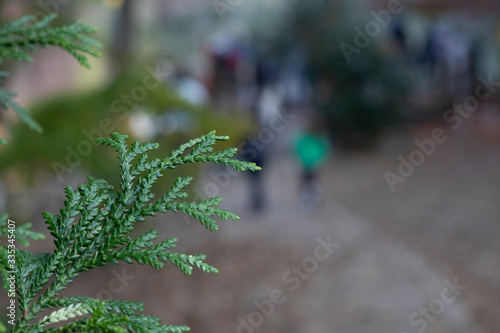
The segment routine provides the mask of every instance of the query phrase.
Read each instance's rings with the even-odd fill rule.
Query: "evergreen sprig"
[[[89,36],[97,30],[78,22],[74,22],[70,24],[56,27],[52,26],[53,21],[57,18],[57,14],[50,14],[38,20],[33,16],[27,15],[21,17],[1,27],[0,28],[0,64],[8,59],[18,60],[33,61],[28,52],[35,50],[37,46],[44,47],[51,45],[63,49],[69,53],[82,65],[89,68],[90,66],[86,55],[99,56],[98,50],[101,46],[99,42]],[[12,109],[19,117],[26,124],[35,131],[42,132],[40,125],[33,119],[28,111],[17,104],[14,100],[16,93],[0,88],[0,108],[7,110]],[[8,72],[0,72],[0,83],[8,76]],[[0,144],[6,144],[5,140],[0,139]]]
[[[46,238],[43,234],[30,230],[32,225],[30,222],[20,225],[16,224],[15,229],[15,240],[25,246],[29,246],[29,239],[34,240],[41,240]],[[0,215],[0,236],[5,236],[9,235],[8,220],[8,214]]]
[[[0,108],[6,110],[11,109],[15,112],[22,122],[28,125],[30,129],[34,130],[40,133],[43,131],[40,125],[31,117],[30,112],[22,107],[13,100],[18,95],[15,93],[7,90],[0,87]],[[0,85],[3,81],[10,73],[4,71],[0,71]],[[2,144],[6,144],[3,141]]]
[[[75,57],[80,64],[88,68],[90,67],[86,55],[99,56],[97,49],[101,47],[100,43],[87,35],[94,33],[96,29],[83,24],[79,22],[74,22],[70,24],[57,27],[50,26],[57,17],[57,14],[50,14],[38,20],[30,15],[23,16],[5,25],[0,28],[0,63],[7,59],[32,61],[32,57],[27,52],[35,50],[37,46],[45,47],[50,45],[60,47]]]
[[[69,186],[65,187],[66,201],[58,216],[44,211],[43,216],[54,239],[55,249],[53,253],[34,254],[28,251],[16,250],[16,268],[18,273],[16,284],[19,306],[23,316],[18,319],[14,332],[186,332],[189,327],[161,325],[159,318],[144,315],[142,303],[121,301],[105,301],[82,297],[59,297],[59,293],[82,272],[111,263],[117,264],[121,261],[128,263],[136,262],[158,268],[169,262],[176,266],[185,274],[191,274],[194,266],[206,273],[217,273],[217,269],[205,263],[206,255],[189,255],[172,252],[178,239],[170,238],[155,244],[159,233],[154,229],[134,238],[130,235],[136,223],[145,221],[146,217],[170,210],[192,216],[211,231],[218,229],[216,220],[239,219],[234,213],[217,208],[221,199],[213,198],[200,202],[181,201],[189,196],[184,190],[192,179],[179,177],[165,194],[157,200],[150,190],[164,171],[186,163],[205,162],[222,163],[240,171],[247,170],[256,171],[261,169],[253,163],[233,159],[237,149],[228,149],[213,153],[213,145],[220,140],[228,140],[227,136],[216,136],[214,131],[181,146],[164,159],[150,159],[146,152],[158,148],[158,144],[134,142],[128,147],[126,135],[114,133],[107,139],[98,139],[97,142],[115,149],[120,160],[121,174],[120,190],[115,190],[108,182],[88,177],[89,182],[74,189]],[[43,318],[39,318],[42,313],[48,312]]]
[[[0,215],[0,236],[9,239],[8,244],[15,244],[19,243],[25,246],[29,246],[29,239],[38,240],[45,239],[45,236],[43,234],[30,230],[31,226],[31,223],[26,223],[21,225],[15,224],[15,228],[8,228],[8,214]],[[4,247],[0,247],[0,276],[2,280],[2,285],[4,289],[8,290],[8,283],[7,278],[11,275],[7,272],[11,271],[8,260],[8,255],[11,254],[8,250],[8,246]]]

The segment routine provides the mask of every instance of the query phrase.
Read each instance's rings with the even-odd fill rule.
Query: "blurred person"
[[[288,107],[297,108],[303,106],[308,101],[309,95],[309,83],[307,79],[307,71],[306,58],[304,52],[301,48],[297,47],[284,59],[282,78],[285,103]]]
[[[469,70],[470,61],[469,58],[469,54],[470,42],[467,37],[456,31],[452,31],[448,37],[445,44],[446,50],[445,54],[446,58],[446,64],[448,71],[448,88],[451,93],[462,93],[467,91],[467,81]]]
[[[256,68],[256,76],[255,78],[257,87],[260,93],[265,87],[272,85],[278,82],[280,74],[280,67],[278,61],[269,57],[263,58],[257,59]]]
[[[264,191],[264,186],[262,176],[262,171],[256,171],[247,173],[250,184],[250,207],[252,211],[257,212],[264,210],[264,200],[265,196]],[[262,145],[258,143],[255,136],[249,135],[247,140],[244,143],[241,150],[241,155],[242,159],[254,163],[263,168],[265,163],[266,155],[265,149]]]
[[[256,50],[253,41],[249,38],[241,38],[236,45],[240,56],[236,71],[237,96],[238,104],[238,110],[245,112],[250,112],[255,106],[255,102],[258,93],[255,81],[256,71]]]
[[[405,54],[406,54],[408,50],[407,47],[407,35],[403,20],[399,19],[394,21],[391,25],[391,31],[392,37],[398,48],[400,53]]]
[[[272,115],[273,112],[280,109],[283,98],[283,93],[280,80],[280,67],[278,61],[270,57],[261,57],[256,61],[255,68],[255,84],[257,92],[257,96],[255,103],[254,110],[259,121],[262,126],[266,126],[269,119]]]
[[[468,55],[468,63],[469,61],[468,70],[468,83],[471,88],[472,85],[480,74],[479,69],[479,59],[481,59],[481,49],[480,44],[476,36],[471,39],[470,44]]]
[[[236,86],[237,82],[237,69],[241,60],[241,55],[236,42],[233,37],[226,33],[219,33],[213,37],[210,47],[210,54],[213,70],[211,81],[211,92],[213,103],[217,106],[225,106],[233,100],[237,94]]]
[[[300,202],[303,209],[313,209],[317,207],[321,201],[321,197],[317,181],[317,174],[319,170],[324,164],[331,153],[331,147],[326,132],[318,119],[314,118],[307,122],[305,127],[301,129],[295,134],[293,142],[295,153],[301,166],[301,175]]]
[[[438,54],[437,48],[438,48],[437,44],[436,35],[435,29],[433,27],[428,33],[426,38],[425,45],[424,49],[420,57],[419,62],[425,67],[428,74],[433,78],[436,68]]]
[[[428,40],[428,45],[429,49],[433,54],[429,54],[432,58],[433,75],[438,85],[444,88],[446,93],[455,94],[460,94],[467,91],[467,75],[469,71],[469,51],[471,44],[469,38],[462,33],[454,26],[447,22],[442,21],[435,24],[431,29]]]
[[[257,96],[253,110],[254,114],[260,125],[260,126],[265,127],[269,126],[271,120],[279,114],[284,104],[284,92],[283,85],[280,79],[280,66],[276,59],[268,58],[258,59],[256,66],[256,72],[255,81],[257,92]]]
[[[275,84],[267,86],[261,93],[258,98],[256,109],[257,117],[259,124],[263,127],[268,127],[273,119],[277,117],[282,109],[284,105],[284,93],[282,85],[276,82]]]

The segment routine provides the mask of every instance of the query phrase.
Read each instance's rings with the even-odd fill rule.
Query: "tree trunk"
[[[118,72],[125,67],[130,60],[132,56],[133,33],[134,29],[133,11],[134,1],[132,0],[126,0],[118,11],[115,25],[113,33],[112,56],[113,61],[117,67]]]

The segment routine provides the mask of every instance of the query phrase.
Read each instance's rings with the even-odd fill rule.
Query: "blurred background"
[[[165,214],[139,226],[140,231],[157,228],[161,238],[179,237],[179,252],[208,254],[207,262],[217,267],[221,273],[211,277],[197,272],[187,278],[170,265],[160,271],[134,264],[105,267],[81,275],[63,294],[146,302],[146,312],[161,317],[165,323],[191,326],[193,332],[291,332],[495,333],[500,331],[500,243],[496,241],[500,233],[500,2],[492,0],[463,1],[459,0],[271,0],[111,0],[79,1],[55,0],[0,0],[0,19],[3,24],[25,14],[58,13],[61,24],[77,19],[100,29],[95,37],[103,43],[102,57],[91,60],[92,70],[82,69],[70,55],[51,47],[36,53],[34,63],[9,62],[1,65],[13,71],[6,88],[19,92],[18,103],[29,107],[45,133],[32,132],[9,112],[0,113],[0,137],[7,138],[10,145],[0,149],[0,212],[6,212],[17,222],[32,221],[36,230],[47,234],[46,241],[31,242],[33,252],[51,251],[53,245],[40,213],[45,210],[56,213],[64,202],[63,186],[83,183],[87,174],[118,184],[118,163],[113,151],[94,145],[94,139],[118,130],[138,140],[160,142],[162,157],[179,144],[214,129],[232,138],[227,144],[239,148],[241,158],[261,164],[262,172],[237,174],[226,168],[208,165],[173,170],[157,185],[158,194],[177,176],[191,174],[198,180],[191,189],[192,198],[223,197],[223,207],[241,216],[241,221],[222,223],[220,231],[212,234],[191,219],[175,214]]]

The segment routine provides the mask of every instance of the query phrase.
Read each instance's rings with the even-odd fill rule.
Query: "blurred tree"
[[[113,41],[111,53],[113,60],[117,62],[119,66],[123,68],[127,63],[132,55],[133,35],[134,27],[133,22],[134,4],[132,0],[124,0],[118,10],[115,27],[113,33]]]
[[[313,85],[313,96],[314,105],[327,122],[331,134],[343,146],[349,148],[365,148],[371,146],[379,134],[388,127],[397,124],[402,118],[408,85],[401,67],[392,55],[382,50],[376,39],[372,39],[367,46],[352,54],[348,59],[341,47],[342,41],[353,45],[356,32],[352,29],[358,26],[364,29],[366,23],[358,25],[359,9],[350,2],[344,1],[312,0],[307,2],[301,1],[291,1],[286,14],[287,16],[277,28],[281,31],[272,43],[275,47],[274,53],[285,56],[297,47],[304,50],[309,70],[309,77]]]

